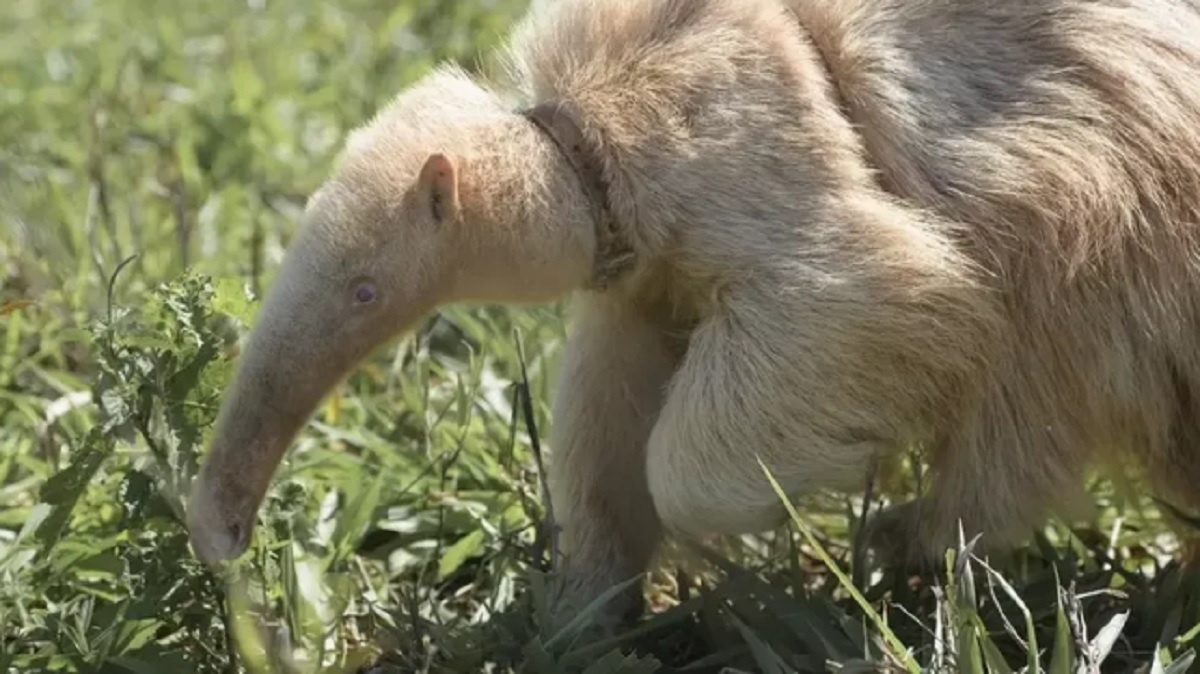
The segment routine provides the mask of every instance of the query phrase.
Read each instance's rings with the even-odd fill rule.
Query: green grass
[[[979,560],[965,545],[947,555],[947,573],[912,579],[885,575],[854,554],[862,501],[824,495],[802,503],[786,529],[705,548],[685,547],[653,573],[647,592],[654,610],[631,632],[600,644],[539,629],[547,557],[538,527],[544,513],[531,433],[515,396],[527,390],[537,431],[550,427],[547,403],[564,333],[563,306],[449,308],[351,375],[304,431],[278,472],[249,555],[220,577],[192,557],[181,520],[182,492],[206,447],[214,414],[236,358],[235,341],[248,327],[295,225],[305,195],[321,181],[346,130],[365,120],[380,103],[444,58],[479,68],[525,3],[392,0],[160,3],[145,0],[8,0],[0,6],[0,670],[7,672],[556,672],[637,672],[1010,671],[1085,672],[1092,644],[1102,651],[1103,671],[1186,672],[1200,619],[1200,580],[1169,560],[1175,544],[1156,509],[1096,482],[1097,519],[1072,528],[1051,521],[1030,545],[1003,559]],[[911,487],[893,478],[882,493],[903,498]]]

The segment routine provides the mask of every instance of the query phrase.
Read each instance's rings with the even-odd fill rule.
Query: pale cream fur
[[[1012,543],[1054,509],[1078,502],[1082,472],[1099,461],[1139,466],[1156,493],[1183,506],[1200,507],[1200,227],[1200,6],[1191,0],[562,0],[542,4],[515,33],[509,63],[523,101],[569,100],[604,149],[614,211],[638,253],[637,267],[608,292],[580,292],[554,405],[550,486],[566,561],[561,616],[646,568],[664,533],[748,533],[777,525],[784,513],[754,458],[759,455],[790,494],[862,487],[870,460],[918,442],[930,448],[935,475],[923,503],[892,510],[875,525],[876,541],[909,541],[908,553],[932,554],[956,539],[958,521],[992,547]],[[446,302],[545,301],[582,288],[596,247],[585,195],[555,147],[497,93],[444,67],[408,91],[351,139],[336,174],[316,198],[250,343],[190,509],[197,552],[210,560],[239,554],[270,475],[296,429],[336,378],[367,350]],[[384,298],[366,313],[348,302],[350,279],[375,277]],[[639,609],[632,592],[613,606],[613,616]],[[441,222],[429,215],[433,198],[452,206]]]

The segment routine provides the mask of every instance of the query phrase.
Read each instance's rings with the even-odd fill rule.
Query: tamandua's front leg
[[[621,303],[618,298],[586,295],[578,304],[558,380],[550,435],[552,454],[548,470],[550,496],[560,533],[559,548],[563,556],[558,595],[552,606],[556,627],[561,627],[587,605],[611,587],[644,573],[661,540],[661,527],[646,482],[646,443],[660,410],[667,383],[679,361],[663,333],[635,307]],[[640,584],[636,584],[607,607],[602,622],[612,625],[641,611],[643,604]]]
[[[647,476],[656,511],[669,532],[699,537],[714,534],[735,535],[769,530],[783,523],[786,512],[759,464],[760,458],[791,497],[819,488],[859,488],[871,456],[881,446],[880,429],[868,413],[856,420],[851,400],[855,374],[839,356],[807,344],[826,337],[785,314],[760,311],[763,305],[748,297],[705,321],[693,332],[684,360],[671,382],[668,396],[648,443]]]

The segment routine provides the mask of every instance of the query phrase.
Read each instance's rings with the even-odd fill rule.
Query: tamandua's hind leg
[[[1149,445],[1154,449],[1143,456],[1143,462],[1155,494],[1177,517],[1171,517],[1182,543],[1180,555],[1184,563],[1190,568],[1200,567],[1200,530],[1195,520],[1200,516],[1200,364],[1193,364],[1191,368],[1177,362],[1166,366],[1163,378],[1164,401],[1159,408],[1169,410],[1163,436],[1159,442]]]
[[[1052,514],[1073,515],[1088,513],[1091,503],[1083,489],[1083,470],[1093,441],[1079,430],[1087,425],[1070,417],[1070,411],[1056,408],[1052,402],[1032,394],[1039,382],[1027,375],[1034,367],[1011,367],[1007,377],[998,372],[981,402],[933,448],[927,492],[912,501],[891,507],[870,519],[864,536],[886,566],[940,570],[946,551],[977,538],[974,550],[978,555],[1005,549],[1030,535],[1035,527]]]

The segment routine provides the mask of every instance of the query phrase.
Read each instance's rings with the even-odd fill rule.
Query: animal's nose
[[[219,503],[215,503],[207,484],[200,482],[188,506],[187,523],[191,545],[197,557],[207,564],[234,559],[242,555],[248,547],[252,526],[225,512]]]

